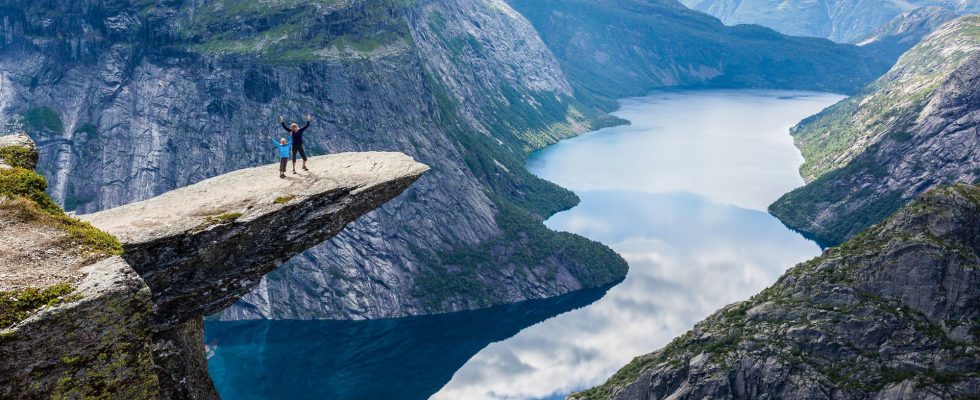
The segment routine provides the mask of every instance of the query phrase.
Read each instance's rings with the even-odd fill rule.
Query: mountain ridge
[[[808,184],[784,195],[770,206],[770,212],[790,227],[806,233],[824,244],[837,244],[890,214],[921,193],[940,184],[961,181],[971,183],[979,178],[977,148],[975,94],[980,65],[980,16],[964,16],[945,24],[904,55],[890,72],[861,92],[803,121],[791,131],[806,160],[800,170]]]
[[[824,39],[791,37],[758,25],[725,26],[718,19],[686,8],[675,0],[618,0],[606,2],[591,0],[509,0],[510,4],[533,24],[567,73],[578,96],[611,111],[616,107],[615,98],[647,95],[648,91],[670,87],[763,88],[794,89],[852,93],[887,70],[893,60],[874,51],[854,46],[837,44]]]
[[[791,35],[827,38],[839,42],[853,43],[858,42],[904,13],[911,12],[924,7],[937,6],[958,14],[977,13],[980,9],[980,5],[973,2],[952,0],[928,1],[916,0],[909,1],[877,0],[868,1],[858,0],[779,1],[771,0],[681,0],[687,7],[716,16],[727,24],[760,24]]]

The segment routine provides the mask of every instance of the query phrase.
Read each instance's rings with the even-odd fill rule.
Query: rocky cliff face
[[[296,254],[339,233],[347,224],[396,197],[415,181],[429,168],[399,153],[352,153],[312,158],[316,164],[304,174],[280,180],[277,164],[243,170],[216,177],[148,200],[85,216],[85,222],[65,216],[43,192],[43,179],[25,167],[16,166],[0,170],[0,220],[4,236],[19,240],[0,242],[0,398],[69,398],[96,397],[205,399],[218,397],[208,374],[203,339],[203,317],[230,305],[258,284],[262,277]],[[52,254],[73,264],[52,266],[68,276],[49,276],[52,260],[36,266],[36,256],[8,257],[25,246],[33,246],[33,253]],[[53,244],[31,237],[32,230],[44,233],[41,239],[68,235]],[[13,162],[8,146],[0,148],[5,165]],[[25,175],[37,177],[41,185],[23,185]],[[96,246],[92,243],[111,243],[117,246]]]
[[[890,214],[924,191],[941,184],[957,181],[973,182],[980,178],[980,146],[977,123],[980,110],[980,35],[980,16],[967,16],[947,23],[903,56],[892,70],[860,93],[804,121],[792,131],[806,160],[800,171],[810,183],[785,195],[770,207],[770,211],[791,227],[809,233],[826,244],[836,244]]]
[[[828,38],[835,41],[850,43],[858,42],[901,15],[923,7],[938,6],[959,14],[973,13],[980,10],[980,4],[971,1],[951,0],[927,1],[919,0],[906,1],[884,0],[827,0],[811,1],[795,0],[787,1],[765,0],[680,0],[684,4],[693,9],[713,15],[730,25],[741,24],[760,24],[790,35]]]
[[[946,8],[935,6],[930,6],[915,9],[901,14],[857,42],[861,46],[881,52],[887,57],[897,59],[908,50],[915,46],[920,41],[943,24],[958,17],[956,13]]]
[[[643,95],[654,89],[674,86],[802,89],[852,93],[885,71],[893,61],[867,49],[837,44],[822,39],[789,37],[759,26],[728,27],[710,16],[689,10],[674,0],[641,1],[637,0],[598,1],[594,0],[508,0],[512,5],[532,22],[564,68],[580,97],[606,99],[610,108],[616,105],[607,99]]]
[[[556,62],[522,17],[500,1],[411,1],[232,2],[166,1],[4,2],[0,7],[4,39],[0,59],[0,117],[20,119],[42,148],[41,170],[49,179],[51,197],[83,214],[145,199],[225,172],[270,161],[274,154],[264,137],[280,130],[275,122],[279,114],[297,118],[310,111],[315,118],[305,144],[311,153],[375,150],[401,150],[433,167],[432,171],[399,200],[367,216],[335,239],[297,257],[290,265],[266,278],[252,294],[223,314],[228,318],[367,318],[464,309],[552,295],[618,280],[625,272],[625,263],[609,249],[575,236],[549,232],[539,220],[576,202],[575,195],[531,176],[522,168],[526,151],[599,124],[598,115],[575,102]]]
[[[935,189],[880,224],[816,258],[790,269],[778,282],[751,299],[723,308],[659,351],[635,359],[602,386],[574,395],[572,399],[694,399],[698,398],[865,399],[913,399],[976,398],[980,393],[980,340],[980,293],[976,289],[980,282],[980,186],[959,184]]]

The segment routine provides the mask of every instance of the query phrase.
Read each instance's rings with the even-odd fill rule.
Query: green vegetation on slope
[[[94,257],[118,255],[123,251],[121,245],[115,238],[85,222],[69,216],[45,193],[46,183],[45,178],[31,170],[17,167],[0,170],[0,206],[22,220],[43,224],[63,230],[84,246],[85,252]]]
[[[890,132],[901,132],[902,128],[911,124],[945,78],[980,49],[980,16],[968,16],[946,23],[901,57],[896,65],[885,75],[866,87],[859,93],[803,121],[791,131],[806,161],[801,167],[801,174],[809,182],[829,172],[842,167]]]
[[[887,179],[888,171],[869,153],[858,157],[844,167],[821,176],[811,183],[783,195],[769,207],[769,212],[790,227],[796,229],[801,229],[804,235],[816,241],[823,246],[830,246],[840,244],[861,230],[878,222],[902,207],[908,201],[903,196],[902,190],[896,189],[877,194],[874,187],[852,188],[843,188],[832,183],[839,178],[857,174],[876,180]],[[832,225],[814,226],[810,216],[818,215],[827,205],[844,202],[851,198],[862,199],[866,203],[851,205],[852,211],[835,218]]]
[[[69,216],[45,193],[46,179],[30,168],[37,162],[37,153],[25,148],[13,146],[0,148],[0,157],[6,163],[15,167],[0,169],[0,208],[5,224],[26,224],[30,226],[47,226],[66,232],[66,238],[57,251],[79,251],[90,263],[110,256],[123,254],[122,246],[114,237],[94,227],[88,223]],[[80,296],[71,294],[77,289],[70,282],[61,282],[43,288],[35,287],[0,292],[0,329],[6,329],[24,320],[43,308],[77,300]],[[43,118],[50,122],[54,118]]]
[[[191,48],[204,53],[220,55],[245,55],[265,63],[292,65],[332,58],[355,58],[370,57],[373,52],[383,48],[406,48],[411,40],[403,22],[393,18],[390,12],[394,5],[389,1],[361,2],[353,5],[334,0],[290,0],[274,2],[221,0],[207,3],[185,16],[179,33]],[[322,16],[326,13],[336,14],[328,18]],[[365,21],[369,21],[371,26],[363,26]]]
[[[33,132],[36,132],[43,137],[61,134],[64,128],[63,123],[58,113],[48,107],[36,107],[30,109],[22,115],[23,121],[25,128]]]
[[[0,161],[10,166],[28,169],[33,169],[38,161],[38,154],[26,148],[14,146],[8,147],[0,148]]]
[[[481,308],[494,305],[492,291],[480,278],[479,270],[489,268],[513,268],[526,278],[532,273],[529,267],[550,265],[544,276],[539,276],[543,283],[552,283],[559,272],[557,264],[548,262],[550,258],[557,258],[584,287],[598,287],[618,281],[626,274],[628,267],[625,261],[615,252],[602,244],[574,234],[550,230],[531,214],[503,199],[498,199],[496,221],[502,232],[498,238],[467,248],[461,248],[433,254],[419,249],[415,250],[420,259],[432,268],[417,278],[415,295],[431,308],[437,308],[446,300],[460,295],[476,301]],[[519,245],[515,247],[512,242],[516,237]]]
[[[807,161],[800,170],[809,183],[784,195],[769,207],[770,212],[790,227],[801,231],[825,245],[838,244],[900,208],[918,194],[938,184],[971,180],[971,164],[977,159],[967,154],[965,158],[947,157],[940,154],[959,152],[963,142],[972,135],[968,127],[970,105],[976,101],[975,81],[980,60],[980,16],[966,16],[945,24],[902,57],[890,72],[861,92],[800,123],[792,132]],[[925,108],[935,98],[940,109]]]
[[[494,289],[481,280],[481,270],[503,270],[512,268],[525,276],[535,267],[552,266],[542,281],[551,283],[557,274],[556,265],[561,264],[585,287],[596,287],[616,282],[625,276],[628,266],[620,256],[606,246],[574,234],[553,231],[544,226],[543,220],[557,212],[569,209],[578,203],[578,198],[570,191],[530,174],[523,165],[527,156],[532,151],[575,133],[565,120],[573,111],[573,99],[558,99],[551,95],[538,95],[533,99],[522,99],[513,88],[503,87],[507,103],[494,103],[500,111],[493,125],[494,137],[471,131],[459,123],[457,104],[442,85],[429,77],[434,99],[441,112],[439,126],[459,141],[467,167],[490,187],[497,211],[495,220],[502,233],[496,238],[476,245],[435,252],[425,249],[414,249],[415,256],[428,268],[416,280],[415,295],[428,307],[436,311],[447,300],[454,297],[467,299],[479,306],[494,305]],[[594,114],[589,116],[579,115],[577,123],[584,127],[594,127],[618,121],[602,118]]]

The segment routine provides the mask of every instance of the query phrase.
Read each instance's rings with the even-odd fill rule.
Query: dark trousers
[[[304,162],[307,160],[307,157],[302,144],[293,144],[292,147],[292,160],[295,164],[297,153],[299,153],[301,157]]]
[[[289,158],[287,157],[281,157],[280,160],[280,170],[281,174],[286,172],[287,163],[289,160]]]

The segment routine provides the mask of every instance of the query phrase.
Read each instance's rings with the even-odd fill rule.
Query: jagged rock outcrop
[[[880,224],[816,258],[792,268],[773,285],[751,299],[724,307],[660,350],[637,358],[601,386],[570,396],[574,399],[689,399],[712,398],[752,399],[763,398],[796,399],[934,399],[975,398],[980,395],[980,295],[980,186],[959,184],[934,189]]]
[[[0,398],[79,398],[84,397],[206,399],[218,397],[208,374],[203,339],[203,317],[232,304],[258,284],[263,276],[293,256],[339,233],[346,225],[402,193],[429,168],[400,153],[351,153],[311,158],[310,171],[280,180],[277,165],[258,167],[215,177],[152,199],[85,216],[85,222],[66,217],[43,193],[43,186],[33,188],[34,194],[6,184],[34,173],[20,166],[0,171],[0,222],[5,230],[15,227],[43,230],[66,231],[65,238],[38,252],[51,253],[72,261],[79,252],[96,258],[86,265],[74,266],[69,275],[35,277],[34,284],[25,283],[24,273],[45,274],[45,268],[32,268],[33,259],[5,257],[21,243],[0,241]],[[86,250],[95,239],[118,243],[107,251]],[[80,241],[73,239],[73,231],[90,230]],[[116,236],[119,241],[93,228],[92,224]],[[11,143],[10,138],[0,138],[0,143]],[[37,304],[25,309],[24,301]]]
[[[275,153],[264,137],[282,131],[275,122],[280,114],[296,120],[311,112],[315,120],[306,135],[306,151],[317,154],[357,151],[400,151],[434,168],[405,195],[360,220],[332,240],[294,258],[288,267],[273,272],[253,293],[223,313],[222,318],[371,318],[459,310],[556,295],[580,288],[611,283],[625,275],[626,263],[602,244],[540,230],[543,218],[575,204],[575,195],[529,174],[523,167],[527,151],[609,122],[607,118],[574,99],[558,64],[524,18],[499,0],[347,1],[160,1],[51,1],[6,0],[0,4],[0,121],[19,120],[41,147],[40,170],[50,181],[49,193],[67,209],[86,214],[141,200],[233,170],[269,163]],[[474,268],[453,266],[455,254],[490,255],[490,262]],[[521,238],[505,234],[499,220],[520,221]],[[475,288],[470,292],[427,289],[452,286]],[[569,245],[562,250],[548,244],[560,239]],[[555,271],[576,271],[557,281]]]
[[[863,91],[800,123],[792,132],[806,160],[800,171],[809,184],[785,195],[770,206],[770,211],[790,227],[804,232],[825,244],[837,244],[890,214],[925,191],[938,185],[958,181],[971,183],[980,179],[980,33],[980,16],[965,16],[945,24],[904,55],[891,71]]]
[[[725,24],[760,24],[790,35],[828,38],[835,41],[852,43],[857,42],[904,13],[914,12],[918,9],[933,6],[938,6],[959,14],[975,13],[980,11],[980,4],[973,1],[955,0],[913,0],[905,1],[883,0],[719,0],[679,0],[689,7],[719,17]]]

